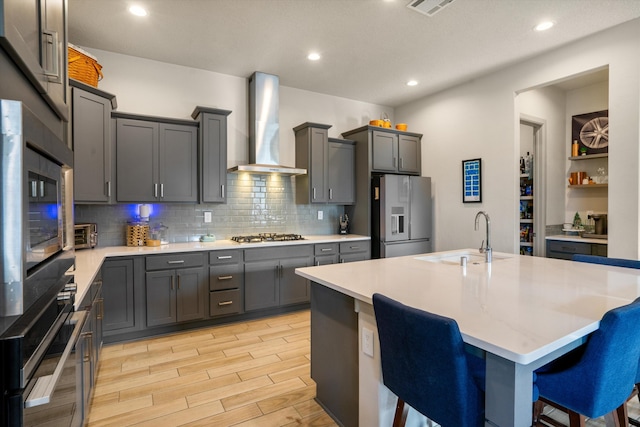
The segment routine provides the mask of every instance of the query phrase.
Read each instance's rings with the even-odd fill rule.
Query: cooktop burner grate
[[[235,236],[231,237],[231,240],[240,243],[272,242],[279,241],[287,241],[306,240],[303,236],[299,234],[287,233],[259,233],[255,235]]]

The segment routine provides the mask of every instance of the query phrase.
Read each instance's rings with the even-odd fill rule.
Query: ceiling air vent
[[[428,16],[432,16],[447,6],[455,0],[412,0],[407,6],[407,7],[420,13],[424,14]]]

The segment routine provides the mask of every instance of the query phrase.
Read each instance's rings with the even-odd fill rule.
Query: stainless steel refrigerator
[[[432,252],[432,222],[431,181],[430,177],[424,177],[386,174],[372,177],[372,258],[385,258]]]

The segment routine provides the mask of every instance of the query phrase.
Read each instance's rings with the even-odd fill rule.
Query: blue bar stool
[[[539,391],[541,401],[569,412],[570,426],[584,426],[584,417],[596,418],[616,410],[616,422],[620,425],[628,425],[626,402],[634,388],[640,359],[640,303],[637,299],[633,303],[608,311],[602,318],[599,329],[592,333],[585,344],[557,360],[536,370],[537,377],[536,384]]]
[[[405,402],[423,415],[444,427],[478,427],[484,425],[484,387],[485,379],[484,360],[467,353],[456,320],[440,316],[407,306],[380,294],[373,294],[373,302],[380,342],[383,382],[398,398],[393,427],[403,427],[406,420],[407,410]]]

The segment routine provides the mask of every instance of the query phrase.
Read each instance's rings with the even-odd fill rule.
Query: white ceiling
[[[640,0],[457,0],[430,18],[406,7],[408,0],[69,0],[69,41],[80,46],[104,50],[248,78],[255,70],[279,75],[281,85],[393,107],[438,91],[640,16]],[[144,19],[127,13],[128,6],[134,3],[145,6],[150,12]],[[535,33],[532,26],[545,19],[555,20],[556,26],[547,32]],[[311,62],[305,58],[313,50],[323,55],[321,61]],[[420,82],[416,87],[408,87],[405,83],[412,78]]]

